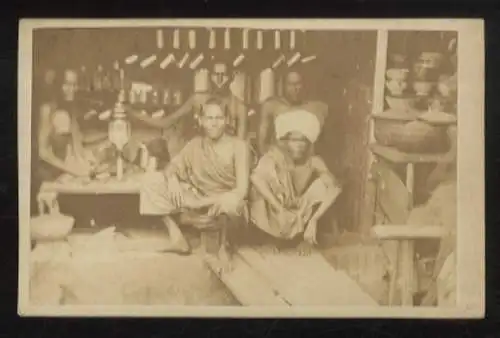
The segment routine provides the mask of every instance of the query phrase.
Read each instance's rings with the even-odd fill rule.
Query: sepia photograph
[[[479,318],[484,316],[484,36],[482,20],[445,19],[433,20],[288,20],[280,19],[62,20],[25,19],[20,21],[19,48],[19,314],[25,316],[282,317],[370,317]]]

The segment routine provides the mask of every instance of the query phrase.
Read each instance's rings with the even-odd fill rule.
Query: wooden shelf
[[[403,152],[392,147],[383,146],[378,144],[371,144],[370,149],[373,153],[391,162],[399,164],[418,163],[451,163],[452,161],[451,157],[446,153],[435,154],[413,153],[409,153]]]

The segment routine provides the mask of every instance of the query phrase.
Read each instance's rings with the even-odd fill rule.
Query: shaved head
[[[287,100],[293,103],[298,103],[302,100],[303,88],[303,78],[301,74],[297,71],[290,71],[286,76],[284,85],[285,89],[284,93]]]
[[[71,101],[74,99],[77,88],[78,82],[78,76],[77,72],[71,69],[64,70],[64,74],[62,86],[63,95],[65,99],[66,100]]]

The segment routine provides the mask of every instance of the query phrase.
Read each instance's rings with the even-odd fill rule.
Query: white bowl
[[[386,101],[391,110],[401,112],[405,112],[412,111],[414,107],[415,101],[413,98],[405,98],[386,96]]]
[[[53,214],[48,214],[37,216],[32,218],[30,224],[31,239],[36,241],[40,241],[61,240],[66,238],[74,227],[75,220],[73,217],[58,213]]]
[[[402,81],[406,79],[408,77],[409,71],[408,69],[407,69],[392,68],[387,70],[386,74],[389,79]]]

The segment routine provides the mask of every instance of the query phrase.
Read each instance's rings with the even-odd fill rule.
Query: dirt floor
[[[51,243],[41,243],[32,251],[30,299],[34,304],[41,305],[71,304],[76,305],[117,305],[121,304],[136,305],[237,305],[236,301],[219,280],[206,266],[198,254],[187,256],[155,252],[153,242],[144,243],[144,250],[123,252],[116,248],[117,235],[110,233],[106,235],[80,236],[77,241],[73,235],[67,242]]]

